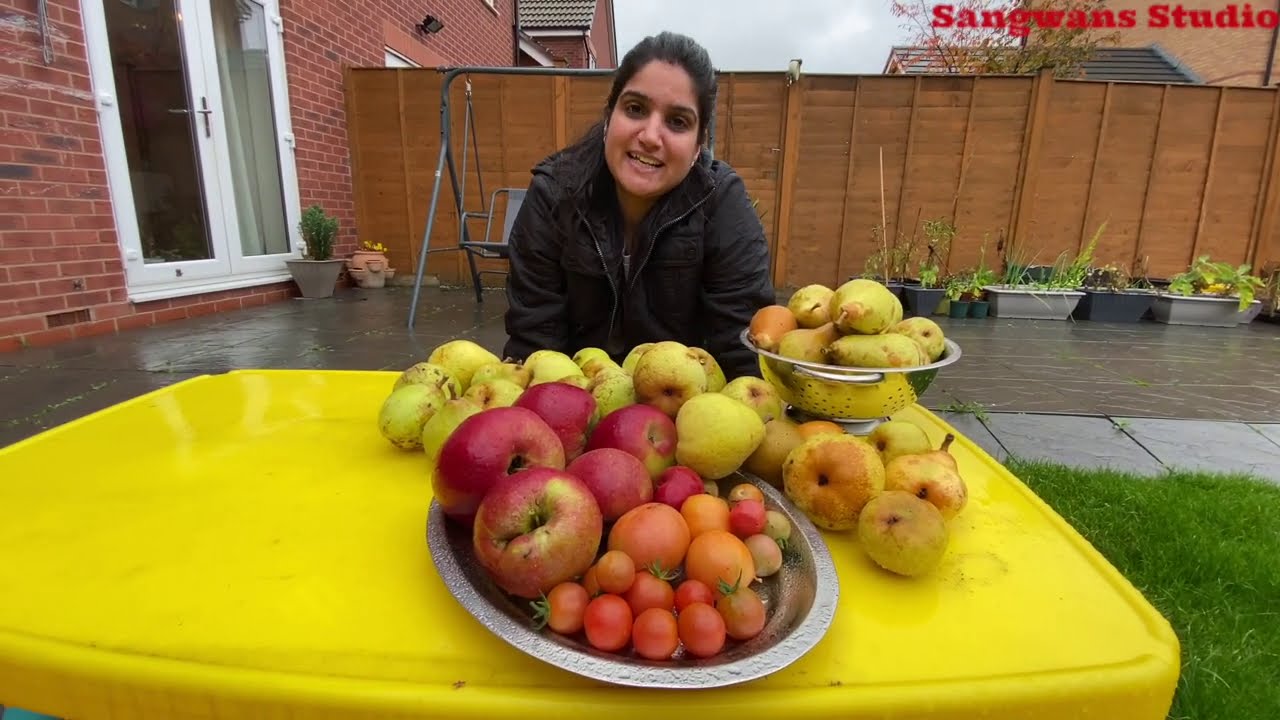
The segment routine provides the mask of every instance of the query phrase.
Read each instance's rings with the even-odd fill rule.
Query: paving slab
[[[1161,463],[1131,437],[1108,418],[1059,415],[1012,413],[992,413],[983,421],[1008,455],[1023,460],[1039,460],[1060,463],[1076,467],[1094,469],[1109,469],[1148,475],[1162,473]]]
[[[1116,418],[1117,423],[1124,427],[1126,432],[1157,458],[1166,468],[1223,473],[1245,473],[1280,483],[1280,447],[1261,432],[1244,423],[1141,418]]]
[[[940,411],[935,411],[939,418],[951,425],[955,430],[978,446],[985,452],[1000,463],[1006,458],[1007,454],[997,438],[992,433],[979,417],[973,414],[956,412]]]
[[[1254,430],[1265,436],[1280,448],[1280,424],[1253,424],[1249,426]]]

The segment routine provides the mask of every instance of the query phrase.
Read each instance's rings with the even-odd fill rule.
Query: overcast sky
[[[889,0],[680,0],[615,0],[618,51],[621,56],[647,35],[667,30],[688,34],[705,46],[717,68],[723,71],[785,71],[791,58],[802,58],[804,73],[880,73],[892,46],[905,40],[899,19],[890,15]]]

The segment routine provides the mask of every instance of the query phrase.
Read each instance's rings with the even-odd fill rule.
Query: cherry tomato
[[[573,634],[582,629],[585,610],[590,600],[589,592],[580,584],[572,581],[559,583],[543,599],[533,603],[536,611],[540,627],[544,624],[559,634]]]
[[[594,565],[583,574],[581,583],[588,593],[590,597],[594,598],[599,595],[602,591],[599,584],[598,577],[598,567]]]
[[[688,497],[681,506],[680,513],[685,520],[690,532],[691,539],[695,539],[703,533],[714,530],[729,530],[729,519],[730,509],[728,501],[722,498],[707,494],[699,494]]]
[[[635,650],[641,657],[652,660],[669,659],[677,649],[680,642],[677,619],[671,611],[658,608],[649,608],[640,613],[635,620],[632,632],[632,643]]]
[[[726,625],[719,612],[713,606],[700,602],[693,602],[681,611],[678,618],[678,635],[686,650],[693,656],[704,658],[714,656],[724,647],[726,636]]]
[[[619,550],[611,550],[603,554],[596,564],[597,572],[597,581],[602,591],[606,593],[619,594],[626,592],[633,582],[637,574],[635,563],[626,553]]]
[[[727,635],[735,640],[747,640],[757,635],[764,627],[766,620],[766,609],[763,602],[757,593],[749,587],[740,586],[728,593],[721,596],[716,603],[716,609],[723,619]]]
[[[587,640],[595,648],[606,651],[617,651],[625,647],[630,640],[633,623],[633,615],[629,606],[622,597],[612,594],[602,594],[589,601],[584,613],[584,627]]]
[[[670,611],[675,607],[674,592],[669,582],[647,571],[642,571],[635,574],[634,581],[624,595],[634,614],[638,616],[646,610],[653,608]]]
[[[716,598],[711,588],[699,580],[688,579],[680,583],[674,592],[674,603],[677,610],[683,610],[692,603],[699,602],[709,605],[714,605]]]
[[[728,496],[728,501],[731,506],[742,500],[751,499],[764,503],[764,496],[762,491],[756,486],[749,483],[741,483],[732,488]]]

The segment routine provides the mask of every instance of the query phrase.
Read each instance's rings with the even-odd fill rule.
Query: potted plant
[[[339,275],[345,264],[344,260],[332,258],[333,246],[338,230],[338,218],[327,215],[319,205],[313,205],[304,211],[299,224],[299,229],[307,248],[303,259],[287,260],[286,263],[295,282],[304,298],[326,298],[332,296]]]
[[[968,317],[970,301],[962,299],[970,287],[970,278],[962,275],[955,275],[948,279],[945,290],[945,297],[948,302],[948,316],[952,318],[963,318]]]
[[[1265,285],[1261,279],[1249,273],[1250,265],[1233,266],[1229,263],[1211,261],[1208,255],[1197,257],[1188,270],[1171,278],[1168,288],[1156,295],[1151,309],[1154,320],[1166,324],[1229,327],[1237,326],[1255,302],[1255,293]]]
[[[955,229],[945,220],[929,220],[924,225],[926,256],[918,266],[918,282],[906,284],[903,290],[903,298],[908,310],[915,315],[927,317],[938,312],[940,304],[945,296],[945,289],[940,286],[940,274],[943,263],[942,258],[946,252],[955,233]]]
[[[386,256],[386,248],[380,243],[365,240],[347,261],[347,270],[358,286],[362,288],[382,288],[394,276],[395,270],[389,267],[389,262]]]
[[[872,228],[873,239],[881,246],[866,259],[862,277],[880,282],[902,300],[903,297],[909,259],[912,253],[912,240],[903,245],[900,238],[893,246],[882,240],[883,228],[876,226]]]
[[[1079,288],[1084,294],[1072,315],[1076,320],[1091,320],[1095,322],[1130,323],[1140,322],[1156,299],[1155,293],[1146,283],[1145,279],[1136,280],[1119,265],[1110,264],[1089,270]]]

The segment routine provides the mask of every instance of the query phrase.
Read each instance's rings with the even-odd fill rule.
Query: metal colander
[[[940,369],[957,361],[962,355],[960,347],[950,339],[945,339],[945,349],[941,358],[932,364],[909,368],[859,368],[808,362],[788,358],[755,346],[749,339],[749,330],[742,330],[740,341],[758,355],[763,378],[775,388],[784,402],[804,414],[817,419],[826,419],[842,423],[867,423],[886,418],[915,403],[931,384]]]

